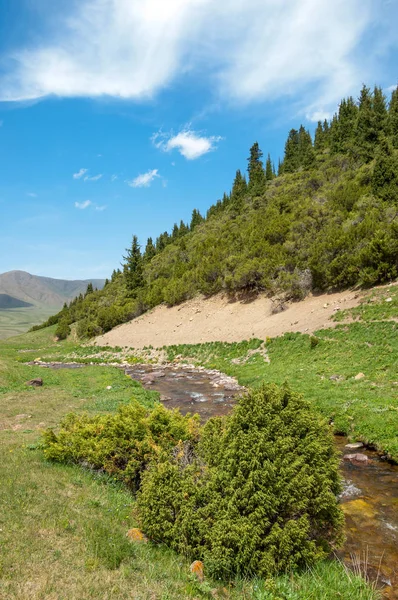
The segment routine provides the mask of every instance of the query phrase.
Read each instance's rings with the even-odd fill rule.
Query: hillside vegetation
[[[279,293],[292,299],[302,298],[310,291],[357,285],[371,285],[391,280],[398,276],[398,91],[394,90],[388,103],[380,87],[371,91],[364,85],[357,103],[351,98],[342,100],[337,113],[330,122],[319,122],[314,137],[302,126],[289,132],[284,157],[276,172],[269,154],[264,168],[261,151],[257,142],[250,149],[247,179],[238,169],[231,191],[209,209],[205,218],[195,209],[190,224],[175,225],[171,233],[163,232],[154,242],[149,238],[143,253],[135,235],[124,259],[123,271],[115,270],[103,291],[79,296],[46,324],[59,323],[59,337],[67,335],[71,323],[76,322],[78,336],[90,337],[103,333],[163,302],[172,305],[192,297],[199,292],[210,295],[222,290],[234,295],[264,291],[272,295]]]

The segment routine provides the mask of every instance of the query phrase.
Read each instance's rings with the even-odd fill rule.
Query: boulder
[[[202,561],[196,560],[190,565],[190,572],[197,577],[197,579],[201,582],[203,582],[204,578],[204,565]]]
[[[39,387],[43,385],[43,379],[41,378],[34,378],[27,382],[26,381],[26,385],[32,386],[35,387]]]
[[[353,443],[349,443],[345,446],[347,449],[356,450],[364,447],[364,444],[361,442],[357,442]]]
[[[343,457],[345,461],[354,462],[365,464],[367,464],[369,460],[367,455],[360,453],[357,453],[353,454],[347,454]]]
[[[128,530],[126,534],[126,536],[131,542],[142,543],[146,543],[148,540],[144,533],[139,529],[137,528],[133,528],[129,530]]]

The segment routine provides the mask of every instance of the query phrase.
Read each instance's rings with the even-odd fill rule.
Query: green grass
[[[55,427],[67,412],[113,412],[120,403],[129,401],[133,396],[148,406],[157,401],[157,393],[145,391],[118,369],[92,366],[74,370],[53,371],[23,364],[22,360],[56,352],[66,355],[76,348],[67,341],[56,345],[53,341],[53,327],[1,342],[0,350],[0,600],[92,600],[100,598],[110,600],[181,600],[189,598],[218,598],[266,600],[304,600],[315,599],[374,600],[379,597],[363,580],[349,573],[337,562],[323,563],[310,572],[278,578],[274,581],[237,580],[229,584],[205,580],[201,585],[191,578],[188,560],[162,547],[149,544],[136,545],[128,543],[125,535],[128,529],[137,525],[134,516],[134,498],[122,487],[113,481],[75,466],[54,464],[44,460],[39,444],[41,431],[47,427]],[[24,382],[35,376],[42,376],[45,384],[40,388],[28,388]],[[233,351],[233,355],[258,348],[258,342],[251,342]],[[257,360],[255,355],[249,358],[248,366]]]

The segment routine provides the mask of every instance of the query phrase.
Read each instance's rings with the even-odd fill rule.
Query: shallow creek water
[[[344,490],[341,496],[341,502],[346,518],[346,532],[347,540],[339,555],[347,565],[356,567],[359,563],[362,573],[366,572],[371,581],[377,581],[377,586],[383,589],[383,597],[398,600],[398,465],[392,465],[381,459],[377,453],[369,449],[351,450],[346,448],[347,440],[343,437],[336,436],[336,444],[342,455],[359,452],[367,455],[369,461],[365,464],[354,463],[341,459],[341,471],[344,482]],[[243,388],[239,387],[234,380],[214,371],[185,366],[171,366],[163,367],[143,365],[124,367],[127,376],[160,393],[162,403],[169,408],[179,408],[183,414],[189,413],[198,413],[202,418],[202,423],[212,416],[228,414],[235,403],[235,398]],[[62,365],[42,365],[56,368]]]

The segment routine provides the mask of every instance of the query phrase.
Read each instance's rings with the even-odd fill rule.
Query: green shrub
[[[180,440],[195,443],[198,435],[198,417],[182,416],[177,410],[169,411],[159,404],[154,410],[146,409],[135,400],[131,403],[120,407],[115,415],[104,415],[94,416],[70,414],[65,417],[57,434],[51,429],[44,432],[44,453],[47,458],[55,461],[81,463],[96,470],[100,469],[122,481],[135,491],[139,488],[142,473],[151,461],[159,456],[163,452],[170,452]]]
[[[63,320],[60,320],[57,327],[55,331],[55,334],[58,339],[59,340],[63,340],[67,338],[71,331],[70,325],[66,319],[61,319]]]
[[[171,456],[163,454],[157,463],[153,462],[143,477],[138,503],[143,529],[150,538],[205,561],[207,572],[215,577],[227,577],[239,573],[265,576],[311,564],[329,554],[332,548],[343,541],[343,515],[335,500],[340,488],[337,459],[328,425],[311,412],[309,404],[288,389],[269,384],[242,397],[229,418],[212,418],[205,426],[196,452],[191,455],[181,443]]]

